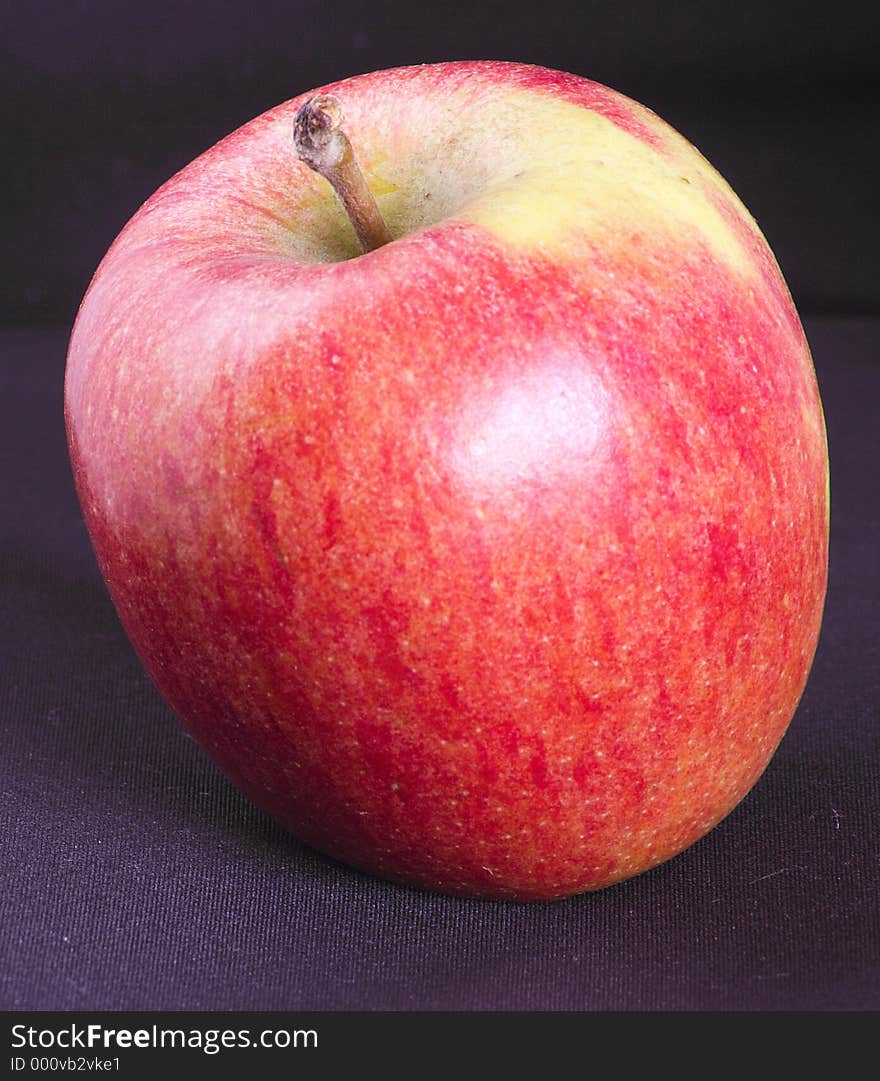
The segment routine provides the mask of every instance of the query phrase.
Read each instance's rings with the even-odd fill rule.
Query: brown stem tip
[[[355,158],[349,141],[341,127],[342,111],[338,99],[329,95],[318,95],[306,101],[295,114],[293,125],[293,144],[298,157],[310,168],[324,177],[332,186],[343,204],[364,252],[373,250],[390,241],[390,234]]]

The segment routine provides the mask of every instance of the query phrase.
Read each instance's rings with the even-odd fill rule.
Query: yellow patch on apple
[[[522,130],[538,133],[542,163],[524,169],[483,193],[461,210],[461,216],[483,227],[505,243],[532,250],[562,247],[581,236],[627,226],[634,232],[695,230],[716,257],[744,274],[751,265],[743,246],[710,198],[711,193],[740,206],[731,189],[691,145],[646,110],[642,118],[663,141],[668,153],[663,154],[594,111],[534,92],[524,92],[503,103],[500,117],[485,120],[487,129],[501,130],[515,124]],[[573,233],[572,222],[580,224],[579,233]]]

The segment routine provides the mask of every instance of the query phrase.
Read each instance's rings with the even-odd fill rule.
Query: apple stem
[[[324,177],[332,186],[346,210],[363,251],[369,252],[389,242],[391,238],[373,195],[355,158],[350,142],[341,128],[342,112],[338,99],[329,95],[318,95],[307,100],[296,113],[293,124],[293,144],[299,158],[310,168]]]

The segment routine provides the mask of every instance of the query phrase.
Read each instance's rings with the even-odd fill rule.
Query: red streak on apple
[[[65,398],[71,457],[87,525],[116,608],[147,670],[188,729],[238,786],[303,840],[360,868],[423,887],[484,897],[546,899],[604,886],[664,861],[702,836],[742,799],[767,765],[802,695],[818,637],[828,568],[827,456],[821,406],[808,349],[786,285],[756,225],[697,153],[689,184],[731,239],[632,207],[569,222],[564,238],[514,242],[478,215],[452,209],[363,257],[340,259],[338,209],[289,151],[289,126],[302,97],[258,118],[198,159],[147,202],[110,249],[85,298],[70,345]],[[492,102],[553,99],[605,119],[664,166],[684,142],[644,108],[588,80],[518,65],[461,63],[378,73],[322,89],[341,98],[368,177],[405,148],[407,122],[460,101],[475,101],[472,122]],[[324,261],[291,249],[297,229],[333,250]]]

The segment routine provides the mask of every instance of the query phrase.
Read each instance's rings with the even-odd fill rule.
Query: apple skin
[[[418,887],[487,898],[549,899],[606,886],[666,860],[705,834],[744,797],[765,768],[797,708],[817,644],[826,586],[828,539],[827,446],[811,357],[790,294],[764,238],[732,191],[690,144],[641,105],[584,78],[519,64],[462,62],[373,73],[320,89],[341,99],[348,133],[396,240],[357,259],[351,229],[325,182],[293,158],[289,133],[301,96],[248,123],[171,179],[136,214],[104,257],[82,304],[69,347],[64,399],[71,460],[87,527],[119,616],[152,679],[191,733],[241,790],[305,842],[356,867]]]

